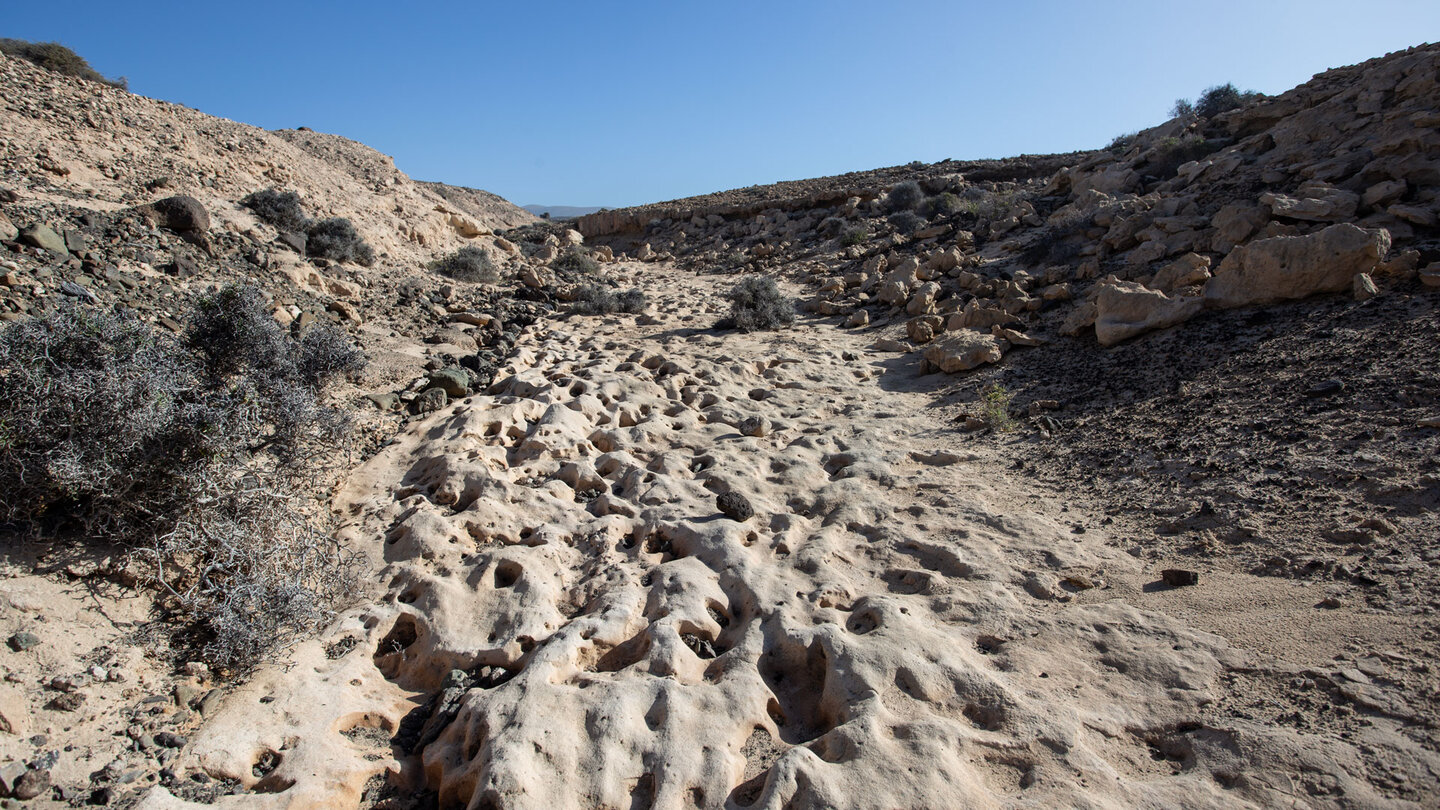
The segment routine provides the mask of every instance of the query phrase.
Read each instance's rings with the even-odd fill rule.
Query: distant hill
[[[605,209],[598,206],[560,206],[538,205],[524,205],[523,209],[537,216],[544,216],[548,214],[551,219],[567,219],[597,212]]]

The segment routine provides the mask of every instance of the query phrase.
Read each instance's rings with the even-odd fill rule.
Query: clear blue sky
[[[9,3],[0,19],[0,36],[65,43],[107,76],[126,75],[134,92],[267,128],[307,126],[357,139],[390,155],[410,176],[488,189],[520,204],[623,206],[755,184],[899,164],[1095,148],[1119,134],[1160,123],[1175,99],[1227,81],[1267,93],[1281,92],[1330,67],[1346,65],[1440,37],[1440,1],[1296,2],[851,2],[563,2],[222,2],[47,2]]]

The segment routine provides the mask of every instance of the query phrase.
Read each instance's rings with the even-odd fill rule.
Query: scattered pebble
[[[1165,569],[1160,572],[1162,580],[1165,584],[1174,587],[1184,587],[1197,585],[1199,577],[1198,572],[1184,569]]]

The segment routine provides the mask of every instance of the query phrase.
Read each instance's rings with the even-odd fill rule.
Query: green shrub
[[[1210,118],[1230,110],[1238,108],[1256,99],[1261,98],[1262,94],[1255,91],[1240,91],[1230,83],[1209,88],[1201,94],[1194,107],[1195,112],[1205,118]]]
[[[1012,432],[1017,428],[1017,424],[1008,411],[1013,397],[1001,384],[996,383],[982,391],[981,397],[982,417],[986,424],[998,432]]]
[[[349,219],[336,217],[310,223],[306,231],[307,235],[306,252],[312,257],[325,259],[338,262],[352,262],[365,266],[372,265],[375,258],[374,251],[360,236]]]
[[[551,265],[554,269],[589,275],[598,274],[600,267],[598,261],[581,248],[572,246],[553,261]]]
[[[1135,131],[1115,136],[1106,148],[1109,151],[1116,151],[1123,152],[1128,150],[1134,143],[1138,135]]]
[[[460,281],[493,283],[499,280],[499,273],[486,249],[471,245],[463,247],[454,253],[430,262],[430,269],[443,275]]]
[[[91,309],[63,308],[37,319],[14,323],[0,331],[0,487],[6,494],[0,514],[19,538],[70,537],[125,547],[143,584],[154,589],[164,609],[179,620],[180,638],[217,666],[246,669],[291,635],[314,627],[350,586],[350,557],[325,530],[325,514],[298,494],[348,424],[345,413],[320,406],[317,395],[330,380],[359,368],[364,358],[338,334],[314,331],[294,342],[265,313],[259,293],[232,286],[203,299],[182,339],[171,338],[132,318]]]
[[[128,82],[124,77],[114,80],[107,79],[91,67],[86,60],[67,47],[57,42],[38,43],[15,39],[0,38],[0,51],[9,56],[26,60],[46,70],[103,84],[123,90],[128,90]]]
[[[886,209],[890,212],[912,211],[924,200],[925,196],[923,191],[916,181],[904,181],[893,187],[885,198]]]
[[[870,237],[870,233],[869,229],[863,226],[856,226],[845,231],[841,236],[841,244],[847,247],[859,245],[865,243]]]
[[[282,231],[303,233],[310,223],[309,217],[305,214],[300,195],[293,191],[281,191],[273,187],[254,192],[241,200],[239,204],[252,210],[257,217]]]
[[[1255,91],[1240,91],[1231,83],[1209,87],[1202,93],[1197,101],[1193,104],[1187,99],[1178,99],[1171,110],[1171,117],[1189,117],[1193,115],[1208,119],[1225,112],[1238,108],[1259,98],[1263,98],[1263,94]]]
[[[961,211],[962,203],[959,197],[951,192],[945,192],[926,198],[921,209],[926,216],[931,218],[952,215]]]
[[[731,304],[730,324],[745,332],[774,329],[793,323],[795,315],[793,302],[782,294],[774,280],[766,276],[746,276],[727,294]]]

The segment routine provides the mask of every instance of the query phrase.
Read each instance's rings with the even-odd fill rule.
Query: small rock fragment
[[[744,522],[754,515],[753,507],[744,495],[732,491],[717,496],[716,503],[718,509],[727,517],[738,522]]]
[[[742,435],[754,437],[764,437],[770,432],[771,426],[768,419],[760,416],[752,416],[744,419],[738,424],[737,428]]]
[[[25,801],[38,797],[50,787],[50,775],[48,770],[30,769],[25,772],[16,782],[11,790],[11,794],[14,798]]]
[[[439,410],[445,407],[449,401],[444,388],[434,387],[426,390],[413,400],[412,409],[417,414],[424,414]]]
[[[1174,587],[1178,587],[1193,586],[1198,584],[1198,572],[1182,569],[1165,569],[1160,572],[1162,580],[1165,584]]]

